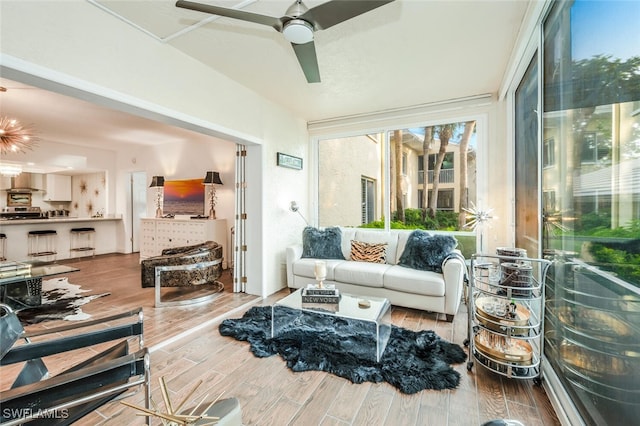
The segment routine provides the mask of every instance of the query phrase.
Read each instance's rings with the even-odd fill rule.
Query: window
[[[318,225],[322,227],[333,226],[353,227],[364,226],[388,229],[392,227],[470,231],[461,228],[457,216],[461,210],[460,195],[462,191],[469,194],[467,202],[476,202],[476,190],[461,187],[469,182],[475,183],[477,142],[475,130],[476,122],[470,121],[423,127],[393,129],[378,133],[366,133],[345,137],[318,140]],[[462,157],[467,161],[467,180],[455,174],[454,164],[458,164]],[[437,179],[432,178],[424,185],[424,169],[437,169],[441,170]],[[475,235],[469,235],[465,245],[469,250],[464,254],[469,256],[473,253]],[[442,147],[445,154],[439,165],[437,154]],[[423,163],[425,158],[430,159],[430,164]]]
[[[365,134],[360,136],[336,139],[320,140],[318,146],[319,157],[318,162],[318,210],[319,226],[361,226],[364,220],[368,223],[382,220],[384,201],[383,197],[384,193],[382,186],[385,180],[385,171],[383,167],[384,152],[383,134]],[[363,200],[368,204],[363,206]],[[362,215],[366,209],[366,216]]]
[[[638,380],[629,379],[633,365],[638,366],[637,337],[629,339],[615,332],[607,336],[596,328],[584,325],[596,315],[602,315],[602,322],[612,318],[635,330],[639,329],[638,303],[631,309],[625,301],[640,300],[640,123],[640,76],[637,72],[640,56],[638,48],[640,3],[575,0],[570,2],[555,2],[543,25],[544,42],[542,138],[543,142],[542,203],[545,210],[542,220],[542,252],[554,262],[547,277],[544,353],[585,424],[635,424],[638,420]],[[614,367],[596,368],[615,364],[630,367],[629,373],[611,374]],[[550,157],[551,149],[547,141],[554,141],[554,156]],[[584,365],[578,358],[588,360]]]
[[[452,211],[455,205],[454,200],[454,190],[440,190],[438,195],[437,204],[438,209],[443,210]],[[430,198],[433,194],[430,190]]]
[[[538,74],[537,55],[535,55],[530,62],[521,82],[515,92],[515,205],[515,214],[516,226],[515,239],[517,247],[525,249],[529,255],[537,256],[539,251],[539,217],[538,196],[539,192],[538,173],[539,144],[538,133],[538,116],[534,111],[538,111]]]
[[[361,180],[361,185],[362,217],[361,224],[367,224],[373,222],[375,219],[375,183],[373,179],[362,177]]]
[[[555,142],[554,138],[549,138],[544,140],[543,145],[543,167],[552,167],[555,163]]]
[[[579,147],[581,151],[580,159],[583,164],[593,164],[601,162],[606,162],[610,154],[611,141],[606,139],[604,135],[589,131],[590,132],[584,132],[582,136],[582,142]]]
[[[408,154],[405,152],[403,152],[402,157],[402,174],[405,175],[407,174],[407,168],[408,158]]]

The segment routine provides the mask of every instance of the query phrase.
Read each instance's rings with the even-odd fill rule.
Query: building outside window
[[[377,133],[318,140],[318,225],[323,227],[332,226],[363,226],[385,229],[393,227],[431,229],[471,232],[460,224],[461,193],[469,194],[464,203],[475,202],[476,187],[462,188],[467,181],[475,185],[477,143],[474,131],[475,123],[460,122],[426,127],[395,129]],[[455,167],[463,154],[467,159],[467,179],[461,179],[460,169]],[[467,240],[464,244],[468,257],[475,251],[475,244]],[[470,131],[465,145],[460,143],[466,125]],[[434,169],[440,169],[438,181],[433,178]],[[428,164],[424,164],[423,158],[429,158]],[[445,141],[440,136],[441,132],[446,136]],[[429,177],[429,182],[424,182],[425,176]]]

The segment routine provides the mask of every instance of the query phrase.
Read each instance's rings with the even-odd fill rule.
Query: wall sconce
[[[155,218],[162,218],[162,203],[164,188],[164,176],[153,176],[151,181],[150,188],[156,188],[156,211]]]
[[[209,208],[208,219],[216,219],[215,207],[217,200],[215,184],[222,185],[223,184],[220,178],[219,172],[208,171],[203,181],[203,185],[207,186],[208,192]]]
[[[296,201],[291,201],[290,203],[289,210],[292,212],[296,212],[300,215],[307,225],[308,226],[309,224],[305,217],[302,214],[299,210],[299,207]]]

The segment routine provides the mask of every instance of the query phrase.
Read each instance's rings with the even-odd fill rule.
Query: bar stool
[[[70,231],[70,250],[72,257],[74,252],[84,252],[91,251],[93,256],[95,256],[95,246],[94,241],[95,229],[91,227],[84,227],[80,228],[72,228]]]
[[[0,233],[0,261],[2,261],[6,260],[6,244],[7,238],[5,233]]]
[[[37,230],[28,232],[28,256],[33,257],[53,257],[54,261],[57,253],[56,243],[57,241],[57,232],[54,230]]]

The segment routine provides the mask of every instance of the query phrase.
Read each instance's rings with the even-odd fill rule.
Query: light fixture
[[[22,171],[22,168],[18,165],[0,165],[0,175],[10,177],[15,177],[19,175]]]
[[[155,218],[162,218],[162,204],[164,188],[164,176],[153,176],[151,181],[150,188],[156,188],[156,211]]]
[[[313,26],[308,22],[301,19],[292,19],[285,24],[282,33],[287,40],[292,43],[297,44],[305,44],[313,41],[314,37]]]
[[[202,183],[208,188],[209,211],[208,218],[211,219],[216,219],[215,207],[217,200],[215,184],[222,185],[223,184],[220,178],[219,172],[208,171]]]
[[[299,207],[296,201],[291,201],[290,204],[289,209],[290,211],[295,213],[296,212],[300,215],[307,225],[308,226],[309,224],[305,217],[302,214],[299,210]]]
[[[0,153],[4,155],[11,153],[15,153],[19,152],[26,153],[26,149],[31,150],[36,144],[38,138],[34,136],[32,129],[22,125],[15,119],[5,116],[0,118]]]
[[[483,253],[483,235],[484,231],[483,227],[491,220],[497,218],[491,214],[494,209],[488,209],[484,210],[480,208],[475,206],[475,204],[471,201],[471,208],[461,208],[469,214],[467,221],[464,226],[467,228],[470,228],[475,231],[479,227],[480,241],[480,253]]]

